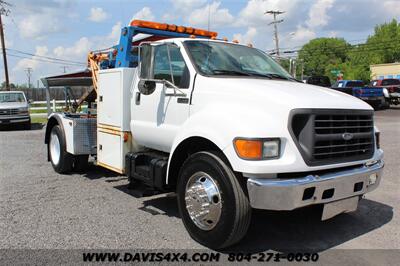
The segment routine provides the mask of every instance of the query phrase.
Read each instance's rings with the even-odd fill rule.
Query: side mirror
[[[139,67],[140,75],[139,75],[141,79],[152,79],[152,60],[153,48],[150,44],[144,43],[146,44],[141,44],[139,47],[139,59],[140,57]]]
[[[156,87],[156,83],[155,81],[147,80],[140,80],[138,84],[138,88],[140,93],[144,95],[149,95],[153,93],[155,91]]]

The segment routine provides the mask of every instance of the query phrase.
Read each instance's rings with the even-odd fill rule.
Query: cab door
[[[173,141],[181,126],[189,118],[189,99],[191,92],[191,77],[190,73],[179,46],[172,44],[165,43],[151,47],[151,60],[142,61],[140,76],[134,85],[133,92],[133,99],[131,114],[132,119],[131,124],[132,134],[139,145],[167,152],[169,151],[172,145]],[[148,95],[142,94],[139,88],[141,83],[146,80],[150,80],[155,83],[155,88],[153,92]],[[176,86],[175,89],[164,81],[168,81]]]

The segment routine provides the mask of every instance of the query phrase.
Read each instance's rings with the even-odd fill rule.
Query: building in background
[[[371,80],[382,79],[386,79],[391,78],[400,79],[400,63],[392,63],[390,64],[382,64],[372,65],[370,66],[371,74]]]

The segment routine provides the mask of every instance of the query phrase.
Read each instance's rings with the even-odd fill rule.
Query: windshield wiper
[[[264,75],[271,77],[272,78],[278,79],[287,80],[288,80],[302,83],[303,82],[295,78],[289,76],[285,76],[280,74],[274,73],[268,73]]]
[[[251,74],[249,73],[239,71],[231,70],[216,69],[211,72],[215,75],[234,75],[247,76],[251,76]]]
[[[275,73],[262,73],[250,71],[246,71],[246,73],[252,76],[265,77],[271,79],[275,79],[290,80],[297,81],[296,79],[279,74]]]

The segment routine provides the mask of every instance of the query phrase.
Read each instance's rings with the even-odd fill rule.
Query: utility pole
[[[276,54],[278,57],[278,59],[280,55],[279,44],[278,27],[277,25],[285,20],[282,19],[280,20],[277,20],[277,16],[282,14],[286,12],[282,11],[278,11],[280,10],[273,11],[275,10],[270,10],[268,11],[267,11],[263,14],[269,14],[273,15],[273,19],[275,20],[267,25],[274,25],[274,31],[276,50]]]
[[[4,33],[2,19],[2,15],[8,16],[10,10],[4,7],[5,6],[11,6],[10,4],[4,1],[0,0],[0,34],[2,50],[4,64],[5,78],[6,86],[6,90],[10,90],[9,80],[8,71],[7,59],[6,54],[6,50],[4,37]]]
[[[65,66],[61,66],[62,70],[63,68],[63,73],[66,73],[66,69],[69,67]]]
[[[30,89],[31,85],[31,78],[33,69],[29,67],[25,69],[26,73],[27,73],[28,83],[28,89]]]

